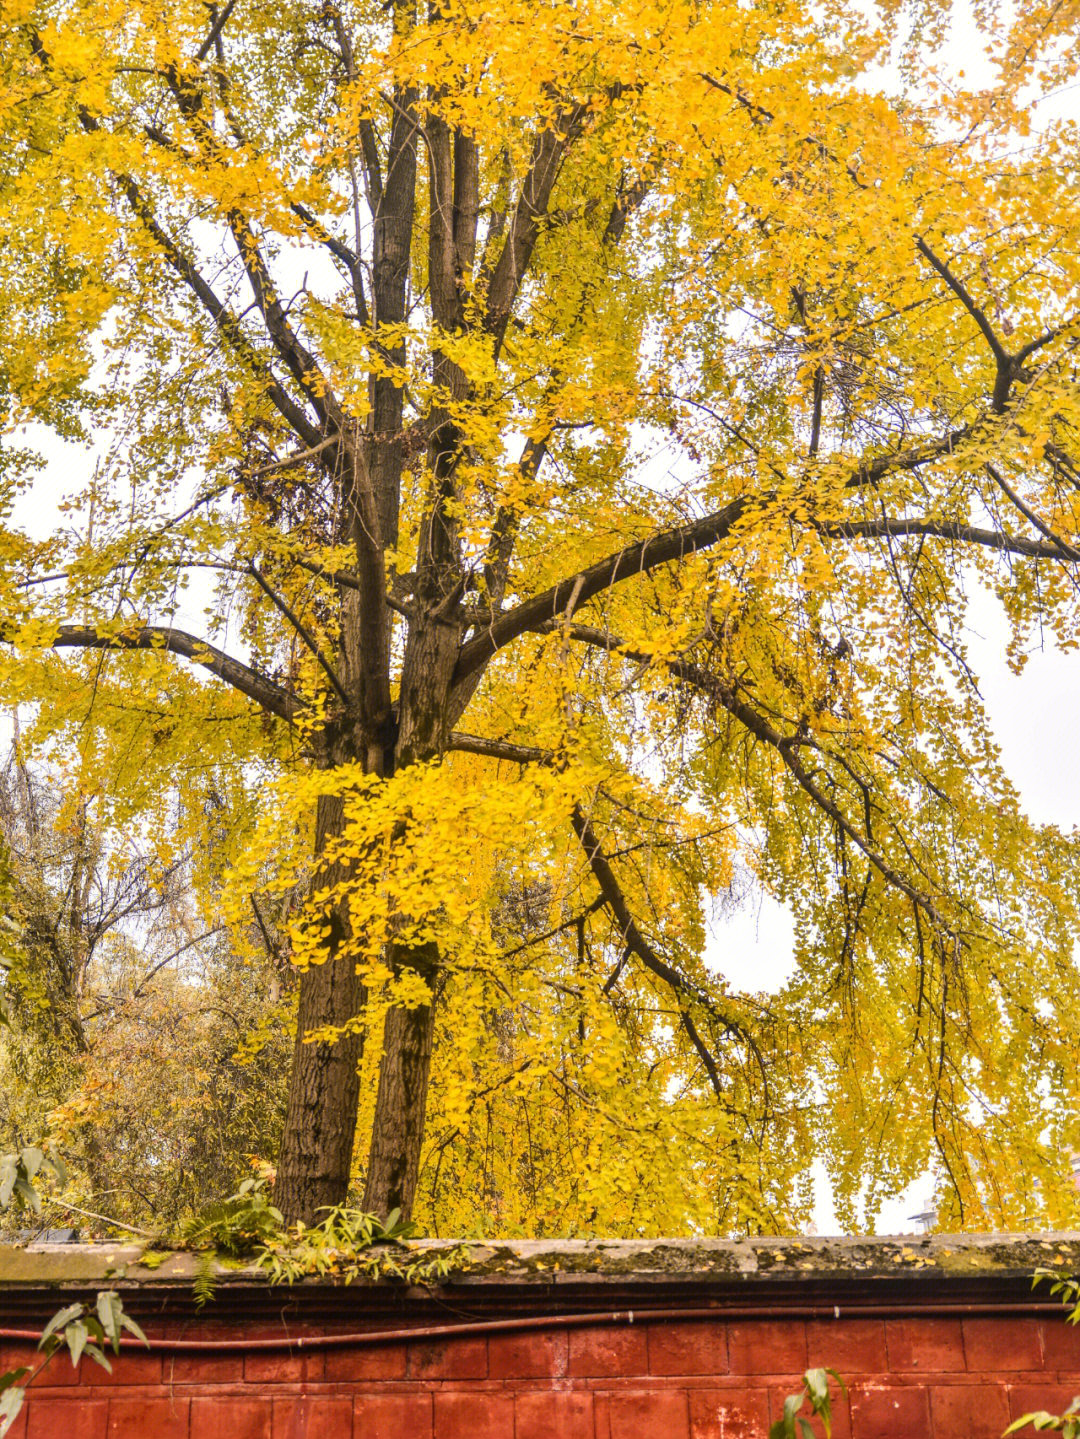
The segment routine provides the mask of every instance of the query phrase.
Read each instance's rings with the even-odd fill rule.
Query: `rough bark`
[[[367,993],[350,956],[341,953],[349,922],[341,907],[331,915],[331,950],[325,963],[311,967],[300,975],[298,1023],[283,1135],[274,1190],[275,1202],[289,1224],[317,1222],[319,1208],[342,1203],[347,1193],[357,1120],[362,1035],[350,1030],[332,1042],[305,1042],[305,1036],[311,1029],[327,1025],[343,1025],[363,1014]],[[316,850],[322,852],[330,838],[341,831],[343,807],[339,796],[322,797],[317,818]],[[330,870],[325,877],[330,884],[340,877]]]
[[[409,1009],[394,1007],[388,1011],[384,1033],[384,1046],[372,1133],[364,1209],[384,1217],[396,1208],[405,1220],[410,1217],[416,1192],[430,1073],[437,992],[438,951],[434,941],[413,950],[398,949],[393,956],[395,973],[407,968],[415,969],[431,988],[432,1002]]]

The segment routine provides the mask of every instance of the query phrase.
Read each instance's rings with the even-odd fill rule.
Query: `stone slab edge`
[[[452,1247],[465,1250],[466,1260],[447,1279],[450,1284],[594,1283],[706,1283],[721,1280],[766,1286],[772,1281],[820,1280],[831,1277],[860,1278],[1003,1278],[1030,1277],[1038,1267],[1080,1275],[1080,1231],[1026,1234],[808,1237],[804,1238],[496,1241],[459,1244],[453,1241],[414,1241],[409,1247],[426,1251]],[[114,1283],[189,1287],[203,1262],[190,1252],[154,1253],[152,1264],[139,1262],[148,1245],[99,1243],[90,1245],[32,1243],[24,1246],[0,1245],[0,1289],[104,1287]],[[249,1266],[215,1265],[217,1286],[264,1284],[262,1277]]]

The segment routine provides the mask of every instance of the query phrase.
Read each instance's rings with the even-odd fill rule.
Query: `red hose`
[[[144,1343],[127,1335],[119,1341],[124,1347],[171,1353],[334,1349],[426,1339],[439,1339],[541,1329],[701,1319],[727,1320],[813,1318],[817,1319],[1012,1315],[1042,1315],[1063,1313],[1056,1301],[1030,1302],[1011,1303],[855,1304],[842,1311],[840,1305],[695,1307],[579,1313],[472,1321],[454,1324],[330,1334],[242,1339],[207,1340],[154,1338]],[[0,1328],[0,1339],[37,1343],[41,1331]]]

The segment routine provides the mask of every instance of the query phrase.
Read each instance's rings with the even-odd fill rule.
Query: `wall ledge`
[[[856,1309],[868,1313],[1061,1311],[1046,1285],[1032,1290],[1032,1275],[1039,1268],[1080,1275],[1080,1231],[1014,1234],[731,1239],[569,1240],[517,1240],[465,1243],[466,1264],[435,1288],[417,1289],[392,1281],[342,1283],[328,1277],[275,1287],[250,1266],[215,1264],[214,1299],[201,1318],[228,1321],[239,1315],[263,1321],[270,1315],[314,1323],[393,1320],[421,1323],[444,1319],[634,1308],[655,1312],[689,1304],[749,1313],[764,1310],[806,1315]],[[33,1244],[0,1246],[0,1310],[6,1323],[49,1316],[59,1304],[108,1286],[121,1290],[131,1311],[188,1319],[197,1315],[191,1288],[205,1261],[187,1252],[173,1252],[153,1267],[139,1262],[146,1246],[122,1244]],[[452,1241],[427,1240],[409,1246],[427,1251],[457,1247]]]

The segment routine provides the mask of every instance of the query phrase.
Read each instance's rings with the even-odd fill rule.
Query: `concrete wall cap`
[[[1030,1277],[1038,1267],[1075,1275],[1080,1272],[1080,1231],[1012,1234],[948,1234],[885,1236],[639,1239],[511,1240],[474,1241],[460,1245],[467,1259],[446,1281],[452,1284],[512,1285],[526,1283],[648,1283],[743,1282],[753,1287],[844,1278],[925,1280]],[[32,1243],[20,1246],[0,1244],[0,1288],[106,1286],[111,1283],[189,1286],[204,1262],[195,1254],[127,1243],[65,1244]],[[264,1279],[249,1265],[220,1262],[215,1265],[218,1286],[262,1284]],[[459,1240],[418,1240],[409,1247],[426,1251],[459,1247]],[[152,1249],[151,1262],[139,1262]]]

